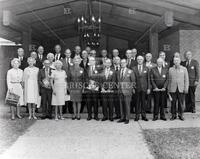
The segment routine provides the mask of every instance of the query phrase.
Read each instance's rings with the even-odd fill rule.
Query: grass
[[[148,145],[149,145],[151,153],[154,155],[155,159],[199,159],[200,157],[200,128],[174,128],[172,129],[162,129],[148,130],[144,130],[144,135]]]
[[[28,127],[32,125],[35,121],[33,120],[27,120],[27,118],[26,117],[22,119],[10,120],[10,116],[9,107],[3,106],[2,106],[0,108],[0,154],[2,153],[15,142],[18,138],[20,136],[24,134]]]

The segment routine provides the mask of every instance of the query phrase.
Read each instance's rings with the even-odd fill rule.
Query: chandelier
[[[85,15],[82,15],[77,18],[78,31],[79,35],[80,38],[83,43],[84,44],[93,48],[96,48],[100,46],[100,41],[99,43],[100,38],[101,28],[101,19],[100,6],[100,2],[99,5],[99,12],[98,16],[95,17],[95,16],[92,11],[92,4],[91,0],[86,0],[86,9]]]

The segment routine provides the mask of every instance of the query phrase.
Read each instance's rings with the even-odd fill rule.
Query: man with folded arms
[[[186,68],[180,65],[181,60],[179,59],[181,58],[174,58],[174,66],[169,69],[169,78],[168,91],[170,94],[172,98],[171,106],[171,110],[172,116],[170,120],[175,120],[177,117],[177,110],[176,106],[177,100],[180,104],[178,106],[178,116],[180,120],[184,120],[183,113],[183,108],[184,94],[186,94],[188,93],[189,81],[188,73]]]
[[[166,97],[167,99],[166,92],[166,91],[168,83],[168,69],[164,68],[163,65],[163,59],[159,58],[157,60],[157,67],[152,68],[150,74],[152,86],[154,98],[154,104],[153,117],[153,121],[159,120],[158,119],[159,111],[160,113],[160,119],[166,121],[164,110],[164,101]]]

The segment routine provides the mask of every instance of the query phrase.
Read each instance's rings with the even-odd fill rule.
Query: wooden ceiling
[[[196,27],[200,27],[200,1],[198,0],[126,0],[89,0],[91,1],[93,13],[97,16],[101,11],[102,21],[102,32],[103,34],[131,41],[136,41],[140,37],[153,25],[161,18],[166,11],[173,11],[175,20],[174,25],[177,26],[184,24],[188,24],[192,25]],[[11,11],[14,16],[15,21],[23,26],[14,30],[10,28],[6,28],[9,32],[13,33],[10,35],[6,36],[15,40],[20,40],[20,31],[27,28],[28,25],[32,30],[33,36],[39,39],[44,38],[57,38],[64,39],[69,37],[73,37],[78,35],[75,27],[75,22],[78,16],[85,14],[86,10],[86,0],[1,0],[0,3],[1,16],[2,14],[2,10],[7,9]],[[159,24],[158,31],[162,32],[168,28],[163,24]],[[71,8],[71,14],[64,14],[64,8]],[[135,9],[135,14],[130,14],[130,9]],[[5,27],[1,26],[0,28],[5,30]]]

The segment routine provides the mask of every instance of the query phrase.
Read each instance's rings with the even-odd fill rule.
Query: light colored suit
[[[180,67],[176,69],[175,66],[174,66],[169,69],[169,78],[168,91],[171,93],[175,93],[178,87],[179,92],[182,93],[188,92],[189,82],[188,73],[186,68],[182,66],[180,66]]]

